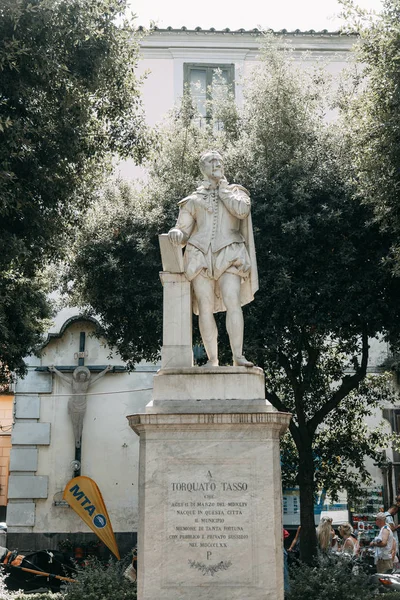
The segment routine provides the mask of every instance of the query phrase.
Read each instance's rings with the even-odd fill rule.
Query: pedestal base
[[[192,367],[190,368],[164,368],[159,371],[154,378],[153,389],[153,403],[147,407],[147,412],[200,412],[204,411],[219,412],[265,412],[269,410],[274,410],[270,403],[265,400],[265,386],[263,370],[258,367],[249,368],[243,367],[218,367],[212,368]]]
[[[141,414],[128,417],[131,428],[140,436],[139,505],[138,600],[252,600],[283,600],[282,498],[281,491],[279,436],[289,425],[290,415],[276,412],[239,412],[205,413],[196,414]]]

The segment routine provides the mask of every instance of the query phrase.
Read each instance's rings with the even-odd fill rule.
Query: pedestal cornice
[[[195,375],[199,376],[216,375],[227,375],[242,374],[264,377],[264,370],[256,366],[249,368],[245,367],[227,366],[220,366],[208,368],[204,367],[194,366],[192,367],[166,368],[161,368],[157,373],[157,375]]]
[[[237,427],[242,429],[247,426],[252,427],[260,426],[275,429],[281,434],[285,432],[289,425],[292,416],[291,413],[275,412],[270,412],[261,413],[199,413],[195,414],[191,413],[159,414],[143,413],[127,416],[130,427],[139,435],[147,429],[173,428],[178,429],[183,429],[188,428],[197,430],[215,428]]]

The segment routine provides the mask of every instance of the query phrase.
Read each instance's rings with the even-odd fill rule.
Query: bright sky
[[[304,31],[308,29],[337,31],[343,22],[338,18],[341,8],[337,0],[201,0],[197,2],[193,0],[130,0],[131,9],[137,16],[136,24],[148,27],[153,20],[158,27],[164,28],[171,26],[175,28],[186,26],[189,30],[199,26],[206,30],[212,27],[216,29],[223,29],[227,27],[233,30],[241,28],[248,30],[257,27],[268,29],[280,30],[284,28],[289,31],[299,29]],[[382,4],[381,0],[357,0],[357,4],[363,8],[379,11]]]

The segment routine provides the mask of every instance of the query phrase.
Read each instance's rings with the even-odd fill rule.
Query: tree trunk
[[[303,562],[311,565],[317,554],[317,544],[316,531],[314,517],[314,468],[312,448],[311,445],[299,451],[299,464],[298,479],[300,491],[300,521],[301,525],[300,544],[300,557]]]

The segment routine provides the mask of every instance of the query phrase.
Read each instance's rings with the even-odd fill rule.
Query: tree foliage
[[[130,23],[115,20],[125,11],[126,0],[3,0],[0,9],[0,217],[1,224],[0,281],[0,363],[12,370],[23,366],[22,358],[31,350],[43,326],[42,318],[49,314],[44,297],[34,283],[30,284],[50,260],[58,260],[64,251],[67,241],[81,224],[110,163],[111,152],[140,159],[145,152],[147,140],[139,98],[140,83],[135,74],[139,48]]]
[[[397,275],[400,271],[400,98],[400,78],[399,74],[400,54],[400,0],[383,0],[383,7],[379,15],[374,15],[360,9],[350,0],[342,1],[348,29],[359,34],[360,41],[357,47],[357,59],[363,66],[363,72],[353,89],[354,93],[347,96],[343,103],[346,121],[351,130],[352,143],[351,148],[358,190],[361,199],[373,207],[375,217],[383,229],[392,235],[391,262]]]
[[[42,341],[42,333],[46,325],[49,326],[49,321],[51,314],[49,303],[46,297],[46,290],[48,290],[48,281],[43,277],[39,276],[32,278],[27,278],[15,273],[10,273],[1,277],[0,288],[2,293],[0,305],[0,355],[1,359],[0,370],[0,380],[8,381],[12,370],[21,373],[25,372],[24,351],[34,348]]]
[[[237,110],[229,96],[213,108],[214,122],[204,129],[197,128],[189,98],[184,98],[181,109],[173,113],[150,160],[148,185],[139,193],[133,193],[131,206],[125,205],[124,229],[119,230],[121,245],[126,237],[135,238],[137,249],[126,253],[132,274],[139,259],[149,261],[150,285],[130,282],[124,293],[124,261],[113,273],[119,295],[93,294],[92,274],[96,265],[97,290],[110,275],[102,260],[110,252],[108,262],[119,256],[110,237],[113,227],[114,215],[110,205],[100,245],[84,233],[78,242],[74,267],[75,287],[84,303],[89,304],[103,319],[105,333],[114,343],[125,336],[117,315],[140,315],[147,298],[154,318],[156,294],[159,305],[155,332],[144,331],[139,322],[132,323],[122,347],[160,349],[161,311],[160,288],[155,276],[156,265],[160,263],[154,227],[132,230],[132,214],[141,214],[142,207],[152,221],[150,210],[155,210],[157,232],[167,232],[174,223],[177,213],[176,202],[194,190],[199,175],[198,158],[202,150],[212,147],[224,152],[227,180],[241,183],[250,191],[260,284],[255,300],[245,308],[245,353],[266,373],[266,396],[276,409],[293,413],[290,429],[298,457],[297,479],[300,489],[303,558],[310,559],[316,548],[313,508],[316,485],[320,483],[324,457],[337,449],[327,431],[334,422],[343,424],[343,459],[348,458],[358,436],[349,436],[350,416],[367,410],[355,392],[366,377],[369,351],[368,339],[386,331],[391,323],[398,322],[400,283],[381,266],[391,243],[374,221],[371,208],[357,201],[354,189],[354,174],[349,159],[349,140],[340,127],[325,121],[327,83],[319,70],[303,71],[296,69],[289,52],[269,46],[244,87],[245,99],[243,109]],[[348,470],[330,465],[326,477],[329,488],[356,482]],[[224,328],[220,329],[220,357],[227,365],[231,358]],[[353,456],[359,465],[365,443]],[[122,307],[121,312],[108,309],[112,304]],[[371,438],[372,448],[376,447],[376,438]],[[342,418],[349,408],[349,419]],[[78,272],[84,276],[78,284]]]
[[[316,490],[322,491],[333,500],[337,500],[339,491],[345,490],[350,498],[358,497],[361,485],[367,487],[373,483],[366,464],[366,456],[378,463],[382,457],[382,452],[394,444],[398,446],[398,436],[389,432],[389,424],[381,419],[382,409],[395,404],[398,400],[398,395],[393,385],[393,376],[389,371],[378,375],[367,375],[358,388],[343,399],[337,408],[328,415],[317,431],[313,443],[313,448],[315,471],[315,484]],[[298,485],[298,453],[292,437],[288,432],[283,438],[281,444],[281,455],[283,487],[291,488]],[[375,421],[373,428],[369,423]],[[336,385],[331,380],[331,386]]]
[[[162,208],[145,197],[144,193],[132,188],[129,183],[120,181],[105,188],[103,196],[87,215],[84,227],[77,239],[74,259],[67,276],[67,282],[74,281],[70,291],[72,303],[81,305],[84,310],[95,313],[102,324],[102,334],[106,336],[109,344],[118,348],[121,357],[132,367],[142,359],[155,360],[159,355],[162,326],[162,287],[158,285],[160,266],[157,235],[163,221]]]

